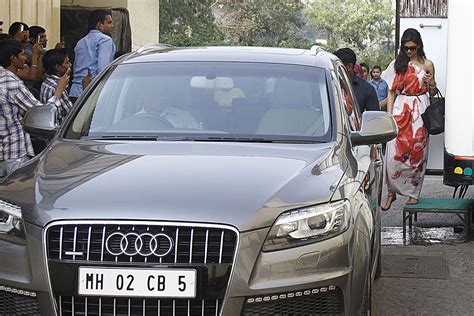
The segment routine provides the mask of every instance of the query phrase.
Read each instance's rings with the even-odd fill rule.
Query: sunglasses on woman
[[[411,51],[415,52],[417,50],[417,46],[402,46],[402,49],[406,52]]]

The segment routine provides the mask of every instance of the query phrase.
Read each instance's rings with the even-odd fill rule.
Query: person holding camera
[[[42,103],[36,99],[27,88],[23,82],[17,75],[18,71],[25,68],[26,57],[24,53],[24,48],[20,42],[15,40],[6,40],[0,42],[0,180],[12,172],[34,155],[32,144],[29,136],[23,129],[23,122],[24,116],[27,110],[33,107],[46,105],[60,107],[60,99],[69,82],[69,76],[67,73],[59,79],[53,96],[44,103]]]

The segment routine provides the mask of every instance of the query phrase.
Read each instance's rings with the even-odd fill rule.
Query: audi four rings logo
[[[146,257],[152,255],[159,257],[163,257],[170,253],[173,247],[173,240],[167,235],[163,233],[153,234],[147,232],[145,233],[139,233],[131,232],[127,233],[117,232],[113,232],[106,240],[105,246],[107,251],[111,254],[117,256],[122,255],[133,256],[138,254]]]

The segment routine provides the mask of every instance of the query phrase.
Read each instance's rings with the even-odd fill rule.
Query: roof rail
[[[135,51],[138,53],[145,53],[151,51],[156,51],[168,49],[174,47],[174,46],[166,44],[158,43],[149,43],[151,44],[146,44],[140,47]]]
[[[317,45],[313,45],[310,49],[310,54],[315,56],[319,53],[323,51],[326,51],[322,47]]]

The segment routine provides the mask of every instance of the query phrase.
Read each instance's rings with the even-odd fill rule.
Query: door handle
[[[379,167],[381,167],[383,165],[383,161],[382,160],[378,160],[374,162],[374,166]]]
[[[441,29],[442,27],[442,25],[441,24],[433,25],[426,25],[422,23],[419,24],[420,28],[436,28]]]

